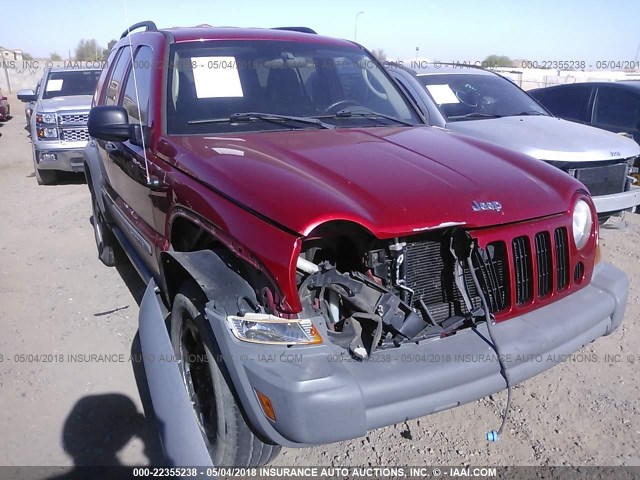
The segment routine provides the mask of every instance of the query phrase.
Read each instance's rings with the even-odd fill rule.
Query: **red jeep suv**
[[[508,150],[427,125],[412,102],[366,49],[352,42],[319,36],[307,28],[251,29],[198,27],[159,30],[151,21],[128,28],[112,51],[97,88],[88,124],[91,139],[85,151],[85,169],[93,201],[93,222],[100,260],[113,266],[121,248],[148,284],[140,309],[140,337],[146,375],[168,462],[177,465],[258,465],[268,463],[283,446],[317,445],[362,436],[367,431],[454,407],[512,386],[556,364],[566,355],[613,331],[622,322],[627,298],[627,276],[598,258],[598,218],[584,185],[553,167]]]

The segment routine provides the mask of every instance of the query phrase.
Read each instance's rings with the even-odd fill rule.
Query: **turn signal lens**
[[[53,127],[54,128],[48,127],[38,127],[37,130],[37,135],[39,139],[57,139],[58,137],[58,132],[57,128]]]
[[[265,395],[256,389],[255,390],[256,394],[259,401],[264,414],[269,419],[274,422],[276,421],[276,416],[271,402],[269,398]]]

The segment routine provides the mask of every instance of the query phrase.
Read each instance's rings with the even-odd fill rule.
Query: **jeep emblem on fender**
[[[496,201],[483,202],[473,201],[472,206],[473,211],[479,211],[492,210],[498,212],[502,211],[502,205],[500,202]]]

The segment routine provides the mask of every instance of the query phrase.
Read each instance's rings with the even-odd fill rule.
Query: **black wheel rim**
[[[191,316],[185,315],[183,318],[180,339],[179,364],[181,368],[184,382],[189,396],[194,408],[198,422],[203,433],[210,443],[214,443],[217,437],[217,412],[213,381],[208,363],[208,358],[198,329]]]

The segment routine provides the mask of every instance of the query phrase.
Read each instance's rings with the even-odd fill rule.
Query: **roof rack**
[[[308,27],[298,27],[292,26],[294,27],[276,27],[272,28],[275,30],[279,30],[292,31],[304,33],[317,35],[317,32],[312,29]]]
[[[144,22],[140,22],[133,25],[123,32],[120,38],[121,39],[125,38],[128,35],[134,30],[138,29],[139,28],[146,27],[146,31],[158,31],[156,24],[152,21],[142,21]]]

